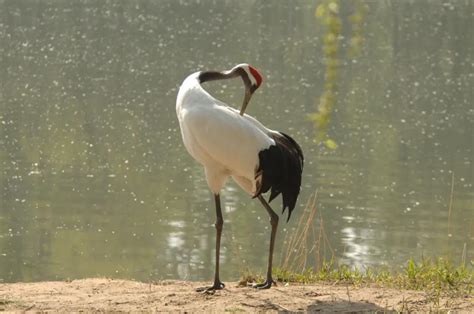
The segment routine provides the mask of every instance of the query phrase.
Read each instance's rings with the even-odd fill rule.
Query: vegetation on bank
[[[463,265],[455,265],[443,258],[433,259],[424,258],[418,262],[412,259],[408,260],[405,266],[400,271],[391,271],[387,269],[369,267],[362,271],[345,265],[341,265],[331,262],[325,262],[318,270],[308,269],[298,272],[277,268],[273,268],[274,280],[279,284],[289,284],[293,283],[308,284],[314,284],[318,283],[335,285],[339,284],[356,287],[361,287],[375,285],[382,287],[407,290],[420,290],[426,292],[426,300],[437,308],[450,305],[450,300],[465,298],[474,302],[474,261],[471,261],[469,266]],[[254,274],[247,271],[241,275],[240,285],[247,285],[251,282],[263,282],[264,276]],[[448,301],[444,304],[443,298]]]
[[[380,284],[384,286],[395,288],[417,290],[432,290],[448,292],[457,292],[470,295],[474,294],[474,261],[470,261],[471,266],[461,265],[454,265],[450,262],[442,258],[434,259],[425,258],[418,262],[413,259],[408,260],[405,266],[399,271],[391,271],[387,268],[377,268],[369,267],[362,271],[345,265],[339,265],[333,262],[324,262],[322,267],[317,270],[309,269],[299,272],[284,269],[278,267],[274,268],[274,278],[277,282],[300,283],[306,284],[324,282],[351,284],[357,286],[371,284]],[[241,274],[241,282],[260,281],[264,279],[261,275],[255,274],[247,270]]]
[[[303,283],[328,282],[351,284],[355,285],[374,284],[381,284],[385,286],[402,289],[423,290],[445,292],[458,292],[462,294],[472,294],[474,291],[474,269],[472,265],[474,261],[471,261],[471,267],[463,265],[454,265],[443,258],[439,258],[434,260],[425,258],[418,262],[412,259],[408,260],[405,266],[399,271],[394,272],[383,268],[378,269],[369,267],[363,271],[344,265],[337,265],[332,262],[324,263],[320,269],[316,270],[308,269],[302,272],[296,272],[279,268],[275,268],[275,277],[278,281]]]

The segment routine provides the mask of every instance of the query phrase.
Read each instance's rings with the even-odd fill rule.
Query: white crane
[[[244,113],[253,93],[262,84],[262,76],[255,68],[247,64],[240,64],[227,71],[202,71],[191,74],[183,81],[177,96],[176,109],[184,145],[193,158],[203,165],[208,185],[214,195],[216,210],[216,254],[214,282],[212,286],[199,288],[196,291],[211,292],[225,287],[219,276],[219,265],[220,245],[223,222],[219,192],[229,176],[252,197],[259,199],[270,216],[271,230],[267,276],[265,282],[253,286],[257,288],[270,288],[273,282],[272,275],[272,260],[278,217],[261,194],[271,189],[269,202],[282,193],[283,211],[288,208],[288,221],[294,208],[300,189],[303,164],[303,155],[300,146],[288,135],[267,128],[254,118]],[[245,98],[240,112],[211,96],[200,84],[208,81],[234,78],[241,76],[245,86]]]

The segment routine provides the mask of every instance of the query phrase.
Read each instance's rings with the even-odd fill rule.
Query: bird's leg
[[[220,201],[220,195],[216,193],[215,197],[216,215],[216,221],[215,225],[216,229],[216,250],[215,265],[215,269],[214,284],[211,286],[200,287],[195,290],[198,292],[212,293],[216,290],[222,289],[226,286],[220,281],[219,274],[219,266],[220,248],[221,236],[223,225],[223,220]]]
[[[274,246],[277,228],[279,219],[278,215],[274,212],[270,206],[263,197],[264,196],[259,195],[258,197],[260,201],[267,211],[270,217],[271,229],[271,234],[269,251],[269,255],[267,273],[267,277],[264,283],[258,284],[253,285],[254,288],[261,289],[268,289],[272,286],[273,282],[272,275],[272,263]]]

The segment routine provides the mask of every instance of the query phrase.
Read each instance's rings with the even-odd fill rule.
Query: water
[[[314,143],[314,130],[306,115],[315,111],[317,101],[323,91],[325,67],[322,52],[323,26],[314,17],[315,2],[197,1],[0,1],[0,280],[5,282],[46,280],[98,276],[152,280],[171,278],[206,280],[212,278],[214,254],[214,205],[200,166],[189,157],[182,144],[174,107],[177,88],[186,75],[200,69],[226,69],[245,61],[259,68],[266,78],[250,103],[248,112],[270,127],[291,133],[304,149],[306,160],[302,192],[291,222],[280,224],[275,257],[278,265],[285,236],[293,231],[310,195],[318,189],[318,227],[320,216],[337,261],[360,267],[367,265],[386,265],[397,267],[410,257],[447,256],[459,262],[464,252],[468,260],[474,258],[473,124],[474,48],[472,1],[368,2],[362,20],[363,45],[355,56],[348,53],[352,27],[348,18],[355,8],[352,2],[345,2],[339,10],[343,23],[340,43],[336,101],[328,133],[339,145],[335,151]],[[230,181],[222,193],[224,220],[221,279],[235,279],[244,268],[265,271],[270,230],[266,211]],[[244,96],[241,81],[210,82],[205,86],[214,95],[237,107]],[[279,198],[271,204],[280,212]]]

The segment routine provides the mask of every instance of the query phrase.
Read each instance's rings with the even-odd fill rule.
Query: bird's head
[[[237,65],[229,71],[240,75],[244,81],[245,89],[245,95],[243,103],[240,111],[240,115],[243,115],[248,104],[253,94],[260,86],[263,80],[263,78],[259,71],[251,65],[244,63]]]

